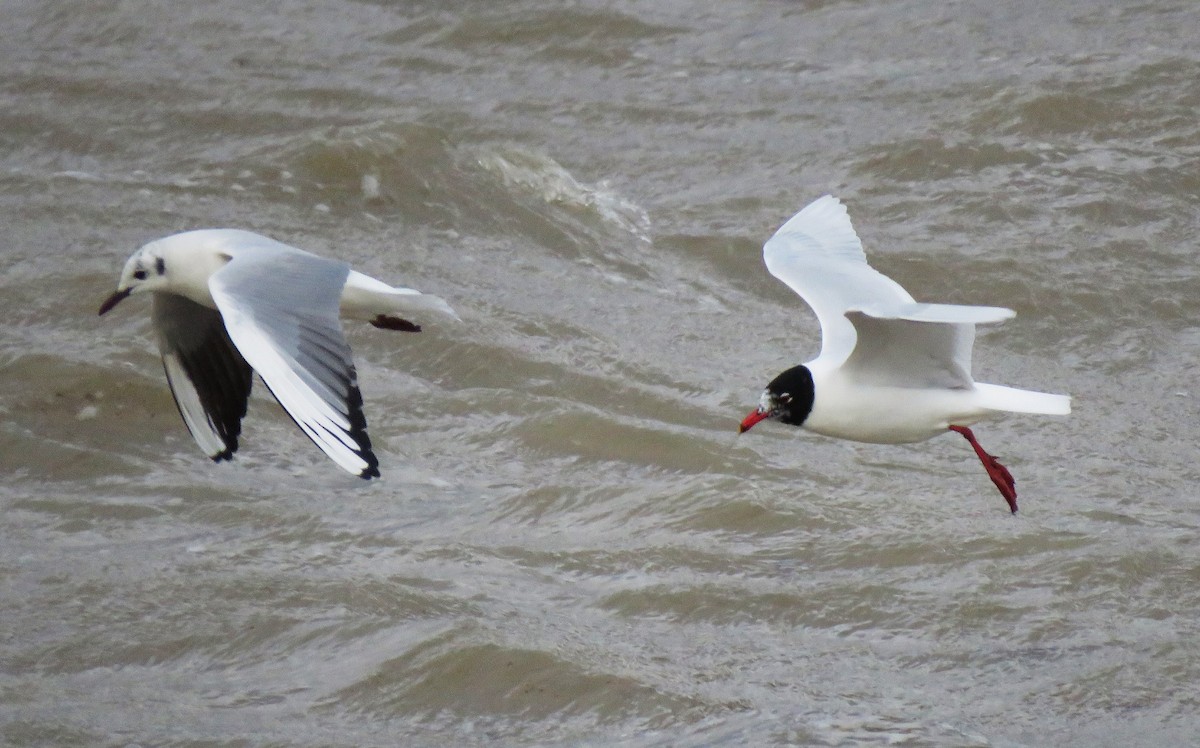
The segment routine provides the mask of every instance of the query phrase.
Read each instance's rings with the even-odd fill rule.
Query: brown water
[[[1200,46],[1200,5],[1190,2],[596,2],[280,3],[8,0],[0,9],[0,472],[0,740],[13,746],[348,746],[1187,745],[1200,733],[1200,521],[1196,365],[1200,342]],[[131,250],[175,230],[217,226],[253,229],[451,300],[465,323],[428,322],[421,336],[350,330],[384,478],[368,484],[342,473],[304,438],[259,386],[234,463],[210,464],[184,431],[161,371],[143,299],[95,317]],[[976,429],[1017,475],[1023,513],[1011,518],[965,442],[952,436],[906,447],[851,445],[768,424],[739,439],[734,430],[768,378],[817,351],[815,318],[761,263],[760,244],[790,214],[825,191],[844,197],[874,263],[924,300],[1013,306],[1016,320],[980,331],[975,364],[979,379],[1074,394],[1076,413],[1065,419],[1013,416]]]

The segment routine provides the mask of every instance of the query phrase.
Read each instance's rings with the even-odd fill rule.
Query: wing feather
[[[856,329],[858,339],[854,350],[841,366],[841,370],[848,378],[863,384],[910,388],[968,389],[972,387],[971,360],[975,331],[974,324],[930,322],[898,318],[877,318],[861,312],[848,312],[846,316]]]
[[[237,256],[210,278],[209,286],[233,342],[302,431],[338,465],[365,478],[379,476],[378,461],[371,448],[355,366],[338,317],[340,295],[349,271],[348,265],[275,244],[272,250]]]
[[[790,219],[764,245],[764,259],[769,271],[800,295],[816,314],[822,330],[822,346],[819,359],[828,366],[850,365],[858,376],[892,383],[935,380],[951,386],[970,386],[970,358],[975,324],[997,322],[1015,316],[1011,309],[992,307],[918,303],[900,284],[871,268],[843,203],[828,194],[812,202]],[[901,376],[895,362],[902,359],[906,346],[913,346],[913,353],[899,365],[906,373]],[[869,371],[870,366],[882,367],[878,372]]]
[[[152,319],[169,385],[180,413],[190,433],[204,452],[215,461],[229,460],[238,448],[238,440],[253,381],[252,369],[233,344],[217,311],[174,294],[153,293]]]
[[[849,309],[877,308],[915,303],[913,298],[897,283],[870,267],[844,205],[836,198],[826,195],[811,203],[786,222],[764,245],[764,259],[769,272],[801,296],[817,316],[822,332],[821,358],[836,364],[844,360],[855,347],[855,329],[844,314]]]

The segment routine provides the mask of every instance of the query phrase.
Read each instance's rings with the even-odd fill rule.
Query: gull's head
[[[123,269],[116,291],[105,300],[100,307],[99,314],[103,315],[114,307],[122,300],[135,293],[165,289],[169,282],[167,261],[157,243],[151,243],[137,250],[127,261]]]
[[[208,282],[212,274],[224,267],[238,251],[245,251],[247,245],[271,241],[250,232],[230,229],[202,229],[175,234],[149,242],[132,254],[124,266],[116,291],[101,305],[99,313],[103,315],[133,293],[168,291],[188,298],[198,303],[213,307]]]
[[[797,426],[802,425],[813,408],[814,389],[811,371],[805,366],[799,365],[782,373],[769,383],[761,395],[758,405],[740,424],[739,433],[743,433],[761,421],[770,419]]]

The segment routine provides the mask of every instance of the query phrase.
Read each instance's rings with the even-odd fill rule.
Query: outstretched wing
[[[858,339],[854,350],[842,365],[841,372],[854,381],[870,385],[921,388],[965,389],[972,387],[971,356],[975,333],[975,325],[915,321],[906,319],[879,319],[860,312],[849,312],[846,316],[856,329]]]
[[[255,252],[238,253],[209,279],[209,287],[233,343],[305,434],[342,468],[366,478],[379,476],[378,461],[372,451],[350,348],[344,337],[338,315],[340,295],[350,269],[345,263],[324,259],[272,241],[261,243]]]
[[[849,312],[858,312],[878,320],[903,320],[926,323],[973,324],[1002,320],[1014,316],[1010,310],[1000,308],[917,303],[903,287],[870,266],[844,205],[837,198],[827,195],[812,202],[783,225],[764,245],[764,258],[769,271],[801,296],[816,314],[822,330],[821,359],[833,366],[841,364],[856,351],[856,343],[868,323],[859,324]],[[971,343],[973,339],[973,326],[970,333],[955,329],[936,334],[948,337],[933,347],[939,350],[953,350],[959,359],[965,349],[968,380]],[[882,351],[894,349],[894,332],[879,329],[880,340],[861,356],[860,371],[865,371],[866,362],[883,362]]]
[[[845,316],[854,326],[857,336],[856,346],[840,368],[848,378],[867,384],[898,387],[963,389],[972,387],[971,361],[976,323],[997,322],[1015,316],[1011,310],[994,307],[916,304],[907,308],[910,313],[900,316],[875,316],[868,312],[850,311]]]
[[[252,385],[252,369],[233,344],[218,312],[178,295],[159,292],[153,294],[152,317],[168,382],[180,413],[190,433],[204,452],[215,461],[229,460],[238,448],[238,438]]]
[[[822,332],[821,358],[835,364],[845,359],[854,348],[856,331],[844,312],[871,304],[893,304],[912,303],[913,299],[901,286],[869,266],[860,241],[851,223],[845,207],[837,198],[827,195],[811,203],[786,222],[764,245],[764,259],[769,272],[801,296],[817,316]]]

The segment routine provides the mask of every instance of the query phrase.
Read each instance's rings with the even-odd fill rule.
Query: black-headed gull
[[[907,443],[925,440],[950,430],[967,439],[1014,514],[1017,510],[1015,482],[1008,470],[981,447],[968,426],[1000,412],[1064,415],[1070,413],[1070,397],[975,382],[971,374],[971,358],[976,324],[998,322],[1016,315],[1007,308],[918,303],[896,282],[871,268],[843,204],[828,194],[808,205],[783,225],[764,245],[764,259],[769,272],[799,294],[815,312],[822,331],[822,347],[816,359],[781,373],[765,387],[758,406],[739,425],[742,433],[767,418],[829,436],[872,443]]]
[[[416,332],[421,329],[401,315],[433,311],[456,317],[443,299],[406,288],[396,288],[351,269],[346,263],[323,258],[255,233],[230,228],[183,232],[154,241],[135,251],[124,266],[116,291],[101,304],[101,316],[133,293],[152,292],[152,318],[170,388],[188,430],[205,453],[214,461],[229,460],[238,448],[238,439],[252,384],[252,370],[258,373],[279,403],[308,437],[343,469],[368,479],[380,475],[368,435],[351,349],[344,337],[338,312],[385,329]]]

